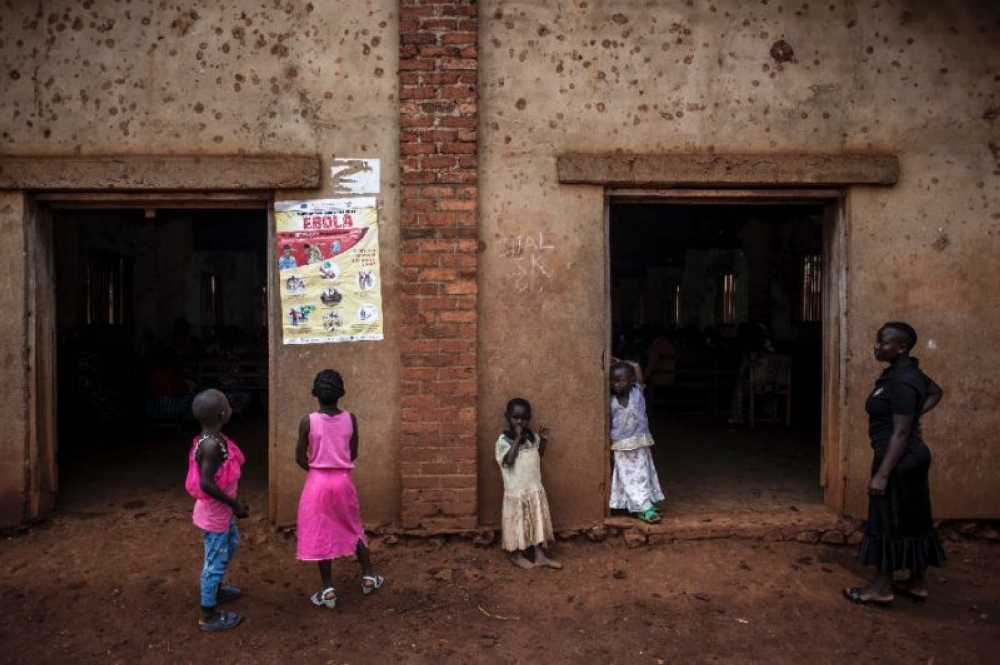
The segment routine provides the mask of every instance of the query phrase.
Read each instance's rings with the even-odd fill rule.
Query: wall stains
[[[769,52],[772,59],[774,59],[776,63],[781,64],[793,61],[795,55],[792,47],[788,42],[783,39],[779,39],[772,44]]]

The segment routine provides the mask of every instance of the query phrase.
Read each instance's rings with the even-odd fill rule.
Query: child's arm
[[[512,466],[515,462],[521,444],[524,438],[524,431],[519,427],[515,431],[515,438],[510,448],[504,456],[502,462],[504,466]]]
[[[544,454],[547,444],[549,431],[547,427],[543,425],[538,428],[537,434],[539,441],[539,456],[545,455]]]
[[[636,382],[639,386],[644,386],[644,378],[641,366],[635,361],[628,360],[624,362],[626,362],[633,367],[635,372]]]
[[[199,461],[200,477],[200,487],[203,492],[213,498],[231,507],[238,518],[248,518],[248,506],[243,502],[226,494],[218,485],[215,480],[215,476],[224,461],[221,448],[216,437],[208,437],[202,441],[200,447],[201,457]]]
[[[308,451],[310,427],[310,420],[307,414],[300,422],[297,444],[296,443],[295,457],[296,463],[304,470],[309,471],[308,456]]]
[[[359,437],[357,420],[354,414],[350,413],[353,427],[353,431],[351,439],[349,443],[351,460],[352,462],[358,457],[358,451]]]

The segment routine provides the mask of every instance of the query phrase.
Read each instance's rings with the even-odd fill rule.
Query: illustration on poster
[[[323,279],[329,280],[333,280],[338,278],[341,272],[339,267],[335,262],[329,261],[324,261],[319,268],[320,274]]]
[[[282,248],[282,254],[279,258],[278,265],[280,270],[290,269],[298,267],[298,263],[292,252],[292,247],[286,243]]]
[[[327,288],[320,295],[321,303],[327,306],[332,306],[338,304],[342,301],[342,295],[337,289]]]
[[[357,277],[359,289],[366,291],[374,289],[375,281],[373,274],[371,270],[359,271]]]
[[[285,280],[286,288],[290,294],[304,291],[306,287],[306,283],[304,279],[297,275],[291,275]]]
[[[358,314],[359,321],[371,321],[375,319],[378,313],[376,307],[371,304],[364,304],[359,307]]]
[[[339,312],[335,310],[324,314],[323,319],[323,327],[326,332],[333,332],[334,330],[342,325],[342,320]]]

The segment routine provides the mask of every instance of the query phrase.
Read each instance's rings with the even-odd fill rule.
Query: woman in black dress
[[[869,491],[869,511],[866,535],[860,546],[859,561],[876,566],[876,576],[867,586],[844,589],[846,599],[863,604],[889,604],[897,592],[921,601],[927,598],[925,572],[928,565],[939,566],[945,558],[933,527],[928,478],[931,454],[921,437],[920,417],[938,404],[943,394],[941,388],[920,370],[917,359],[909,355],[917,340],[916,330],[902,322],[888,322],[878,332],[874,348],[875,359],[889,364],[879,378],[865,404],[869,417],[869,433],[874,454]],[[900,570],[908,570],[909,579],[893,582],[893,573]]]

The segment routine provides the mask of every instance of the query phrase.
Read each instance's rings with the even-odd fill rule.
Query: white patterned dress
[[[500,467],[504,485],[504,494],[502,512],[502,548],[509,552],[523,550],[536,545],[542,545],[553,540],[553,533],[547,497],[541,482],[540,459],[537,437],[533,437],[530,444],[522,446],[512,466],[505,466],[502,461],[514,442],[502,434],[496,442],[495,457]]]
[[[611,448],[614,453],[614,463],[609,504],[611,509],[624,509],[634,513],[641,512],[664,498],[650,450],[654,442],[649,430],[645,399],[641,387],[633,385],[630,391],[627,407],[621,406],[615,396],[611,395]]]

